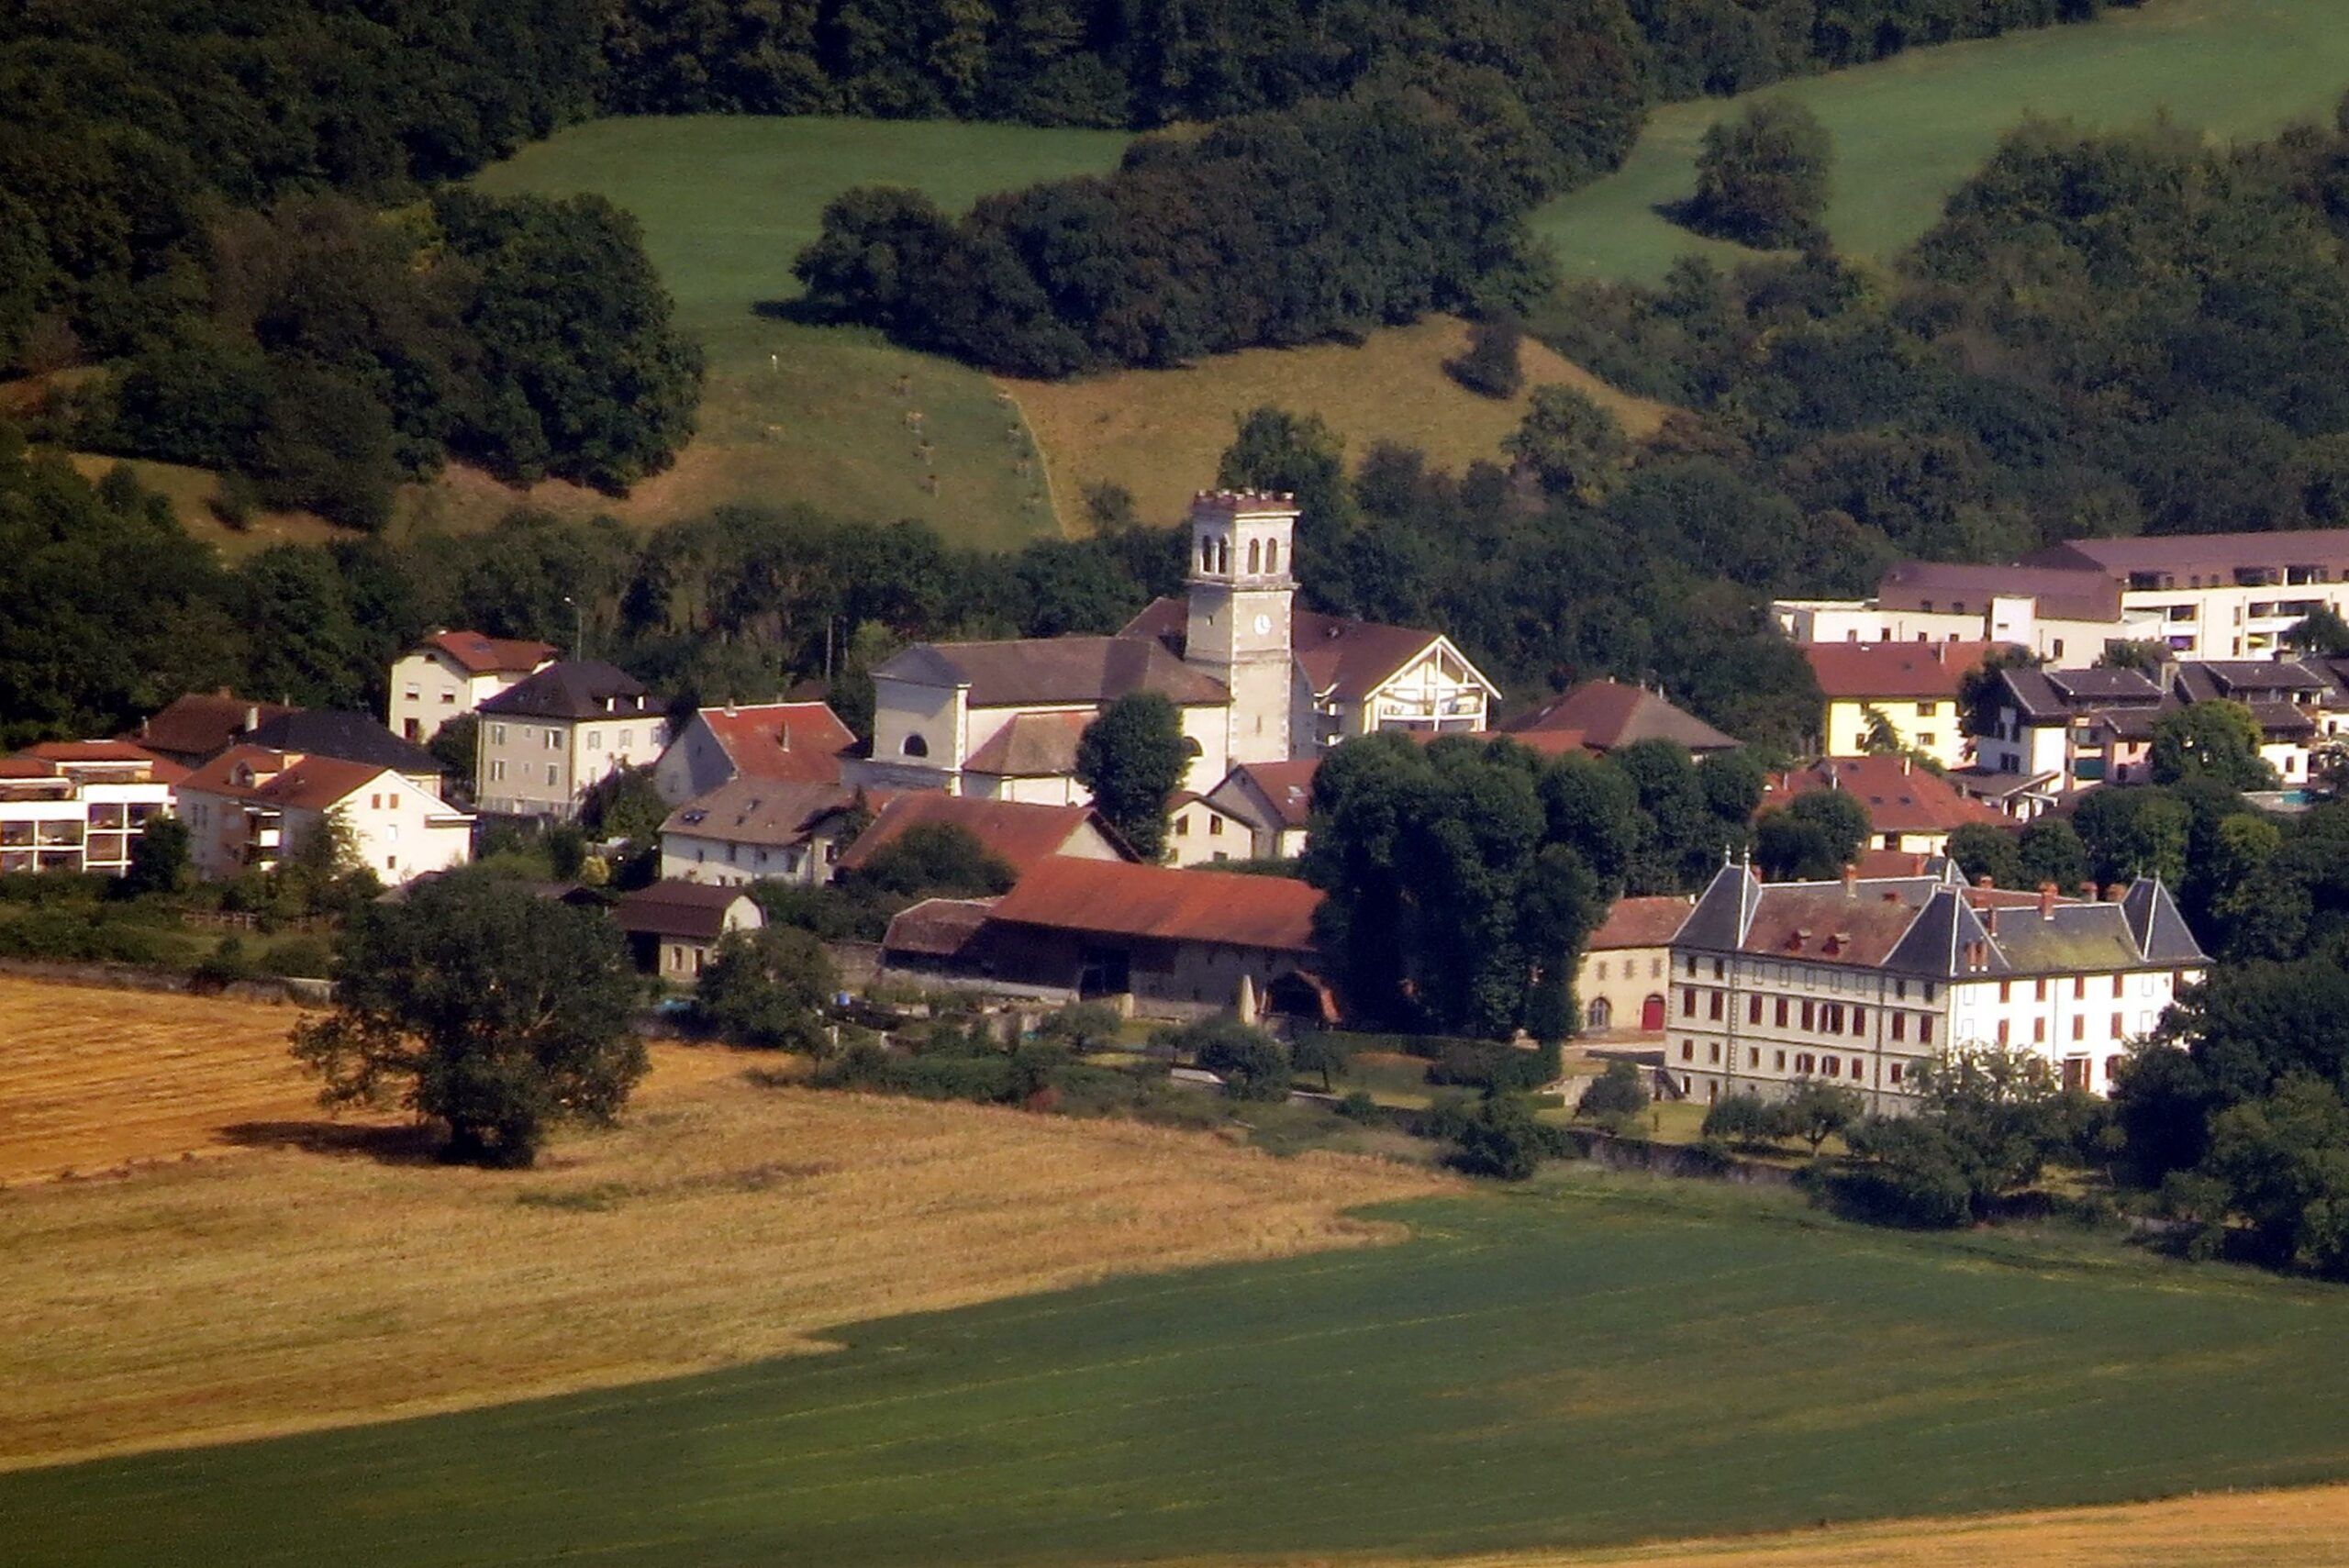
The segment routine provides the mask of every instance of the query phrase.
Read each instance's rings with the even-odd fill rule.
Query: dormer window
[[[926,758],[930,755],[930,750],[925,738],[917,731],[907,735],[901,743],[901,754],[908,757]]]

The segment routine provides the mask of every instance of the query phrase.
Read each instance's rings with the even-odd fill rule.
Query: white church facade
[[[1296,607],[1295,500],[1287,495],[1216,491],[1197,495],[1191,510],[1186,596],[1157,601],[1116,636],[916,644],[874,668],[875,715],[870,755],[847,762],[848,782],[889,789],[920,788],[1048,804],[1084,804],[1089,797],[1073,775],[1078,737],[1103,707],[1133,691],[1157,691],[1177,706],[1192,762],[1183,787],[1204,795],[1238,765],[1315,758],[1342,740],[1381,729],[1471,732],[1485,729],[1500,693],[1448,639],[1434,631],[1375,625]]]

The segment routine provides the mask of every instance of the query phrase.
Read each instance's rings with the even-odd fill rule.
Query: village
[[[1442,630],[1364,624],[1297,605],[1297,505],[1283,494],[1206,492],[1191,506],[1186,595],[1153,603],[1117,635],[908,646],[874,668],[871,737],[856,737],[819,695],[677,711],[621,669],[540,642],[440,631],[390,668],[385,715],[303,710],[234,693],[185,695],[124,736],[36,744],[0,762],[0,872],[123,873],[159,817],[184,824],[193,871],[217,884],[296,861],[323,842],[394,899],[475,860],[493,833],[555,828],[624,782],[658,796],[659,826],[630,882],[611,876],[607,842],[539,894],[607,910],[648,977],[688,992],[729,936],[767,923],[761,888],[822,888],[907,845],[946,837],[1008,872],[1008,885],[906,902],[870,941],[831,943],[845,984],[894,986],[1040,1008],[1101,1000],[1131,1018],[1332,1029],[1349,1023],[1354,999],[1316,920],[1324,893],[1294,874],[1316,826],[1315,776],[1328,756],[1375,734],[1594,758],[1658,744],[1698,760],[1737,752],[1742,743],[1644,687],[1599,679],[1535,702],[1508,698]],[[1767,774],[1754,819],[1839,796],[1865,827],[1834,864],[1766,868],[1742,830],[1700,891],[1622,895],[1573,955],[1575,1050],[1638,1063],[1653,1094],[1699,1101],[1827,1082],[1897,1113],[1937,1055],[1976,1045],[2029,1051],[2067,1087],[2099,1095],[2208,963],[2156,867],[2102,886],[2092,878],[2003,887],[1962,870],[1951,840],[2022,834],[2109,786],[2152,780],[2154,732],[2176,716],[2228,709],[2275,784],[2245,798],[2287,815],[2337,784],[2349,711],[2349,657],[2292,656],[2291,628],[2349,608],[2349,530],[2074,543],[2007,569],[1904,563],[1865,602],[1782,601],[1776,617],[1809,662],[1826,705],[1815,751]],[[1097,806],[1078,760],[1089,727],[1136,693],[1164,699],[1177,717],[1183,762],[1147,855]],[[474,736],[465,775],[428,747],[459,719]]]

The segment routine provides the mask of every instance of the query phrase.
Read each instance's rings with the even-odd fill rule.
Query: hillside
[[[1828,226],[1840,250],[1883,256],[1916,239],[1939,215],[1945,197],[1983,161],[2002,133],[2028,114],[2073,118],[2092,128],[2138,124],[2160,111],[2224,139],[2266,136],[2296,118],[2327,119],[2349,82],[2349,0],[2151,0],[2138,10],[2113,10],[2093,25],[2017,32],[1998,39],[1914,50],[1884,61],[1765,89],[1753,96],[1789,96],[1809,105],[1833,135],[1837,158]],[[1702,239],[1671,224],[1656,210],[1694,190],[1693,161],[1705,128],[1741,107],[1742,98],[1661,105],[1621,171],[1543,206],[1534,226],[1557,245],[1569,276],[1653,282],[1679,255],[1693,250],[1732,259],[1741,248]]]
[[[1016,380],[1005,382],[1043,448],[1063,517],[1080,515],[1084,487],[1105,481],[1128,488],[1143,520],[1168,521],[1180,517],[1191,493],[1210,481],[1239,415],[1266,404],[1319,416],[1346,440],[1348,456],[1356,460],[1375,442],[1390,441],[1422,449],[1440,466],[1457,470],[1475,461],[1494,459],[1530,403],[1531,387],[1546,383],[1574,384],[1609,407],[1634,436],[1651,433],[1664,415],[1664,406],[1617,392],[1530,339],[1522,350],[1527,390],[1510,401],[1481,397],[1461,388],[1441,367],[1464,346],[1465,327],[1453,317],[1433,317],[1414,326],[1375,333],[1359,346],[1328,344],[1296,350],[1252,349],[1173,371],[1135,371],[1061,383]]]

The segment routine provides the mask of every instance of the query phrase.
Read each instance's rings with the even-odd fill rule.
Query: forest
[[[2349,510],[2349,396],[2332,370],[2349,346],[2349,138],[2341,126],[2296,128],[2267,142],[2214,149],[2179,126],[2097,136],[2044,121],[2020,127],[1950,202],[1943,220],[1889,271],[1859,268],[1823,252],[1723,269],[1689,257],[1657,288],[1603,284],[1574,288],[1542,318],[1545,337],[1610,381],[1694,411],[1705,450],[1753,489],[1845,531],[1831,550],[1768,538],[1721,558],[1731,574],[1756,587],[1864,593],[1894,556],[1998,562],[2065,537],[2339,526]]]

